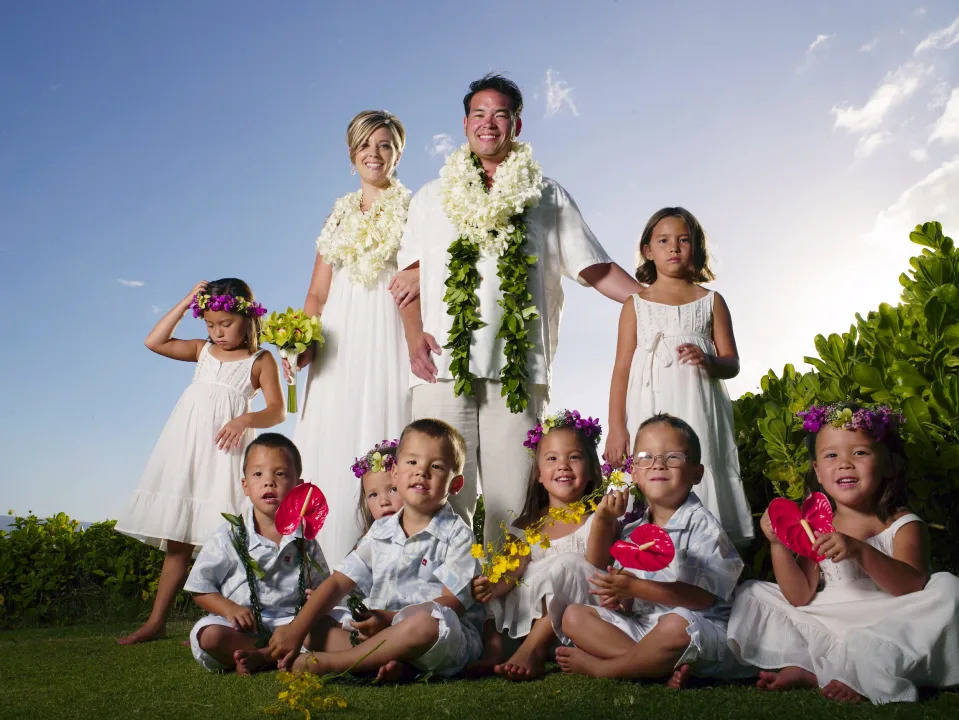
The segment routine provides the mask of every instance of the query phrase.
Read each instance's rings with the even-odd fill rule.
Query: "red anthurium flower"
[[[329,511],[327,500],[318,486],[310,483],[302,483],[288,493],[281,503],[275,515],[275,525],[282,535],[291,535],[302,521],[303,527],[303,536],[308,540],[314,539],[324,523]]]
[[[812,548],[813,543],[820,535],[835,532],[832,524],[833,512],[829,500],[823,493],[814,492],[802,504],[801,508],[786,498],[776,498],[769,505],[768,512],[773,531],[779,540],[792,551],[819,562],[826,558],[814,552]]]
[[[646,523],[637,527],[630,535],[631,542],[623,541],[617,541],[610,549],[611,556],[624,567],[648,571],[658,571],[668,566],[675,556],[675,547],[667,532],[658,526],[650,523]]]

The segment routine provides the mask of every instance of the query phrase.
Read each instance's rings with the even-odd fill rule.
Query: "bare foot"
[[[677,668],[667,682],[667,687],[671,689],[680,690],[685,688],[691,673],[691,666],[688,664],[684,664]]]
[[[391,660],[379,668],[374,683],[381,684],[407,682],[414,679],[416,672],[412,665],[396,660]]]
[[[117,638],[117,644],[126,646],[165,638],[165,624],[150,624],[146,623],[129,635],[124,636]]]
[[[562,646],[556,649],[556,660],[563,672],[593,676],[595,669],[595,664],[599,659],[578,648]]]
[[[760,671],[757,683],[757,688],[768,690],[783,690],[797,688],[814,688],[818,686],[817,678],[813,673],[796,666],[789,666],[777,671]]]
[[[822,688],[821,693],[826,698],[840,702],[856,704],[860,702],[864,699],[862,695],[841,681],[835,679],[828,682],[826,686]]]
[[[258,650],[236,650],[233,655],[235,663],[235,670],[238,675],[251,675],[256,672],[274,667],[277,664],[272,659],[270,655]]]
[[[495,673],[514,681],[521,681],[537,679],[545,675],[545,658],[541,653],[526,650],[522,645],[507,662],[497,665],[493,668]]]
[[[480,659],[467,665],[461,674],[465,677],[472,678],[485,677],[494,674],[496,667],[503,662],[503,637],[496,631],[489,633],[484,633],[484,649]]]

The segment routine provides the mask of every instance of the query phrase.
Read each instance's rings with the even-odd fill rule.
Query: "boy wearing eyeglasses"
[[[744,565],[718,520],[705,508],[692,489],[703,476],[698,436],[684,420],[662,413],[646,420],[639,428],[634,447],[632,478],[646,499],[647,509],[638,521],[621,528],[617,519],[626,512],[627,492],[608,493],[596,508],[587,548],[587,559],[595,566],[609,568],[590,579],[601,606],[571,605],[562,616],[562,634],[576,646],[557,649],[557,661],[564,672],[625,679],[668,678],[668,686],[680,690],[691,675],[707,677],[742,677],[751,671],[736,663],[726,644],[726,632],[734,588]],[[610,547],[617,538],[626,540],[638,524],[653,523],[668,532],[676,553],[669,565],[658,571],[626,569],[611,565]]]

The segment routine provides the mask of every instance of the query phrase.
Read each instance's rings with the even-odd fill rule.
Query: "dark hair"
[[[666,207],[654,213],[647,223],[640,238],[636,253],[636,269],[635,276],[639,282],[647,285],[653,283],[657,277],[657,272],[653,261],[645,259],[642,250],[650,244],[655,226],[663,219],[673,217],[682,219],[686,224],[692,245],[692,258],[694,270],[692,281],[697,283],[714,280],[715,276],[709,267],[709,259],[706,244],[706,235],[698,220],[687,210],[681,207]]]
[[[249,455],[253,448],[259,446],[268,448],[281,449],[287,452],[293,462],[298,481],[302,474],[302,462],[301,455],[295,444],[289,438],[282,434],[273,432],[259,434],[247,447],[244,453],[242,468],[244,475],[246,474],[246,466]]]
[[[362,483],[362,478],[360,478],[360,488],[358,510],[358,514],[363,530],[363,535],[369,530],[374,521],[371,513],[369,509]],[[385,445],[379,445],[373,450],[385,456],[396,456],[397,446],[387,444]]]
[[[897,512],[907,505],[906,456],[903,442],[896,429],[890,429],[881,440],[872,440],[884,446],[889,454],[890,468],[893,472],[892,476],[884,479],[877,505],[877,514],[880,520],[885,522]],[[815,432],[807,432],[804,441],[810,461],[810,466],[806,476],[807,493],[824,490],[811,463],[816,460],[816,447],[819,431]],[[837,404],[840,409],[849,409],[855,412],[864,408],[859,404],[851,402]]]
[[[208,282],[204,292],[212,296],[219,295],[231,295],[235,297],[242,297],[251,302],[255,300],[252,290],[246,282],[237,278],[224,278]],[[250,316],[244,313],[238,313],[248,321],[247,329],[246,346],[251,353],[256,351],[259,347],[259,337],[261,330],[261,319],[256,316]]]
[[[398,455],[409,432],[418,432],[433,438],[444,438],[449,448],[455,476],[461,475],[465,464],[466,446],[465,440],[460,432],[447,422],[433,418],[423,418],[412,422],[405,427],[400,437],[397,450]]]
[[[637,431],[633,449],[634,454],[642,430],[649,426],[659,424],[667,425],[677,430],[684,435],[686,442],[686,454],[690,463],[701,464],[701,443],[695,430],[685,421],[667,413],[660,413],[650,417],[641,423]]]
[[[471,82],[469,86],[469,92],[463,97],[464,115],[469,115],[471,108],[471,101],[474,95],[485,90],[494,90],[508,97],[510,101],[510,110],[514,118],[520,117],[523,107],[523,98],[520,90],[516,83],[499,74],[489,73],[478,80]]]
[[[549,504],[549,497],[545,487],[539,481],[539,471],[538,464],[535,459],[527,477],[527,494],[523,508],[516,522],[524,526],[540,518]],[[549,434],[562,431],[572,432],[576,438],[580,450],[586,459],[587,479],[583,494],[586,496],[600,487],[603,479],[601,466],[594,443],[582,430],[570,425],[552,428]],[[544,437],[537,446],[537,454],[543,443]]]

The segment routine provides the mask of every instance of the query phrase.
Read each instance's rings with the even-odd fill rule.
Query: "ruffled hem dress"
[[[876,703],[916,701],[918,687],[946,687],[959,684],[959,579],[948,573],[933,573],[923,590],[896,597],[879,588],[855,559],[838,562],[825,561],[819,565],[825,585],[807,606],[791,606],[775,583],[749,581],[738,590],[728,626],[728,640],[731,651],[742,661],[766,670],[797,666],[815,674],[821,687],[837,679]],[[922,521],[915,514],[903,515],[882,532],[866,540],[872,547],[892,556],[894,535],[904,524]]]
[[[252,387],[251,372],[255,359],[265,350],[259,350],[248,358],[234,361],[220,361],[211,354],[212,343],[207,342],[200,352],[192,382],[183,393],[161,433],[135,491],[116,525],[116,530],[165,550],[167,540],[202,546],[223,523],[222,513],[239,514],[247,501],[242,489],[242,460],[246,447],[255,437],[254,429],[247,429],[240,446],[226,451],[218,449],[214,437],[227,423],[250,410],[250,404],[257,391]]]

